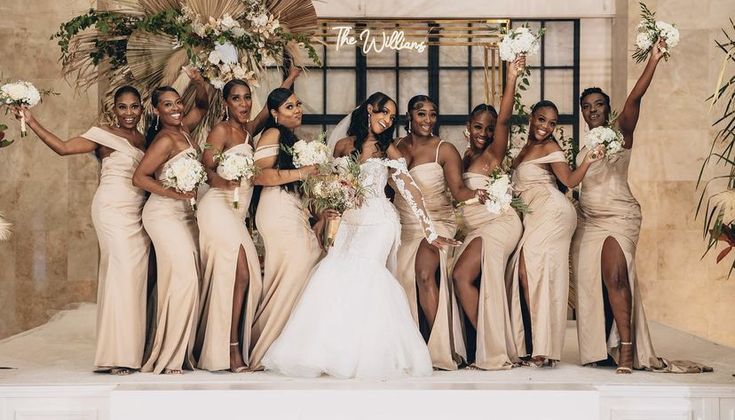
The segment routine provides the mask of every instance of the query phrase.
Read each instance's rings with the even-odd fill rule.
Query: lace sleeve
[[[406,162],[404,158],[396,160],[386,160],[385,164],[391,171],[391,176],[400,194],[406,201],[419,221],[425,233],[425,236],[428,242],[432,242],[438,238],[438,234],[432,221],[428,215],[423,198],[423,196],[418,186],[414,181],[407,168]]]

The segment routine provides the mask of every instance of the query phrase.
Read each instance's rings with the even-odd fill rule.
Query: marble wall
[[[735,17],[735,3],[725,0],[705,0],[696,3],[697,13],[692,13],[693,2],[684,0],[646,1],[661,20],[677,23],[681,33],[681,44],[673,51],[671,60],[660,64],[650,89],[643,101],[630,170],[630,183],[642,206],[643,222],[637,259],[640,283],[649,317],[675,327],[723,344],[735,346],[735,308],[732,303],[735,295],[735,278],[726,278],[732,256],[716,266],[714,251],[701,259],[705,246],[702,236],[702,218],[695,219],[695,211],[700,192],[695,185],[701,165],[708,152],[715,131],[711,126],[718,112],[710,113],[705,99],[713,92],[724,56],[713,41],[724,38],[720,29],[729,26],[728,17]],[[627,89],[631,90],[644,66],[627,59]],[[627,12],[629,16],[627,30],[632,35],[638,22],[639,11],[637,2],[630,2]],[[621,106],[623,98],[615,98],[616,105]],[[628,41],[628,58],[632,51]],[[709,170],[705,173],[711,176],[715,171]]]
[[[637,259],[641,289],[650,318],[720,343],[735,346],[735,312],[731,304],[735,291],[735,278],[727,280],[727,263],[716,265],[712,254],[700,260],[703,249],[701,221],[694,218],[694,211],[699,192],[695,190],[696,179],[714,131],[710,126],[716,115],[708,113],[704,100],[714,88],[722,56],[713,46],[720,28],[728,24],[727,16],[735,16],[735,5],[725,0],[700,0],[697,15],[691,13],[692,2],[687,0],[647,1],[661,19],[675,21],[681,29],[682,41],[669,62],[662,63],[643,103],[631,168],[631,185],[643,208],[644,219]],[[0,149],[0,211],[16,224],[14,239],[0,244],[0,338],[42,324],[56,311],[74,303],[95,300],[97,245],[88,210],[97,182],[98,163],[93,156],[58,157],[32,135],[7,149]],[[59,76],[58,49],[48,36],[61,22],[93,5],[95,1],[7,0],[0,3],[0,70],[6,78],[32,79],[39,87],[52,88],[63,95],[49,98],[33,111],[47,128],[64,138],[85,131],[93,121],[97,110],[97,89],[78,94]],[[594,2],[579,0],[564,2],[563,10],[547,5],[531,8],[531,1],[505,0],[493,3],[493,10],[472,10],[465,16],[558,17],[581,17],[581,88],[595,84],[612,93],[614,107],[620,107],[643,67],[630,59],[632,41],[628,39],[638,21],[637,2],[622,0]],[[389,0],[325,1],[315,3],[319,16],[376,16],[380,10],[391,10],[391,16],[409,16],[412,11]],[[422,1],[425,16],[462,17],[457,7],[447,8],[439,2]],[[17,125],[10,121],[10,137],[18,138]],[[302,83],[300,89],[321,88]],[[320,110],[322,104],[314,102],[308,105]],[[10,118],[0,115],[6,124]]]
[[[16,139],[16,144],[0,150],[0,211],[15,224],[13,239],[0,243],[0,338],[40,325],[54,313],[72,303],[95,301],[98,249],[89,209],[98,180],[98,163],[94,156],[59,157],[32,134],[20,140],[17,121],[0,112],[0,121],[9,126],[8,137]],[[53,1],[49,0],[8,0],[0,2],[0,69],[3,78],[30,80],[40,88],[53,89],[62,95],[47,98],[32,111],[46,128],[63,138],[86,131],[95,118],[97,110],[97,88],[79,94],[60,76],[59,49],[49,38],[61,22],[90,8],[90,0]]]

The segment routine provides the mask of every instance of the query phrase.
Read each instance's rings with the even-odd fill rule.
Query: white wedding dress
[[[339,378],[361,378],[384,379],[405,376],[427,376],[432,374],[432,365],[428,349],[410,312],[408,300],[401,286],[388,268],[395,265],[395,256],[400,239],[400,224],[397,212],[384,193],[390,166],[394,179],[402,179],[402,195],[411,194],[411,181],[400,176],[408,176],[404,161],[371,158],[361,165],[360,179],[366,190],[366,199],[361,207],[344,213],[333,246],[313,270],[301,297],[280,336],[272,345],[262,360],[267,370],[295,377],[317,377],[324,373]],[[419,196],[417,211],[422,212],[421,201]],[[428,221],[427,230],[433,228]]]

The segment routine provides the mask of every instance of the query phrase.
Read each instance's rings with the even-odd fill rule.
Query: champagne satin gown
[[[97,234],[100,250],[98,276],[97,315],[97,344],[94,364],[100,368],[121,367],[137,369],[141,367],[145,343],[146,327],[146,298],[150,241],[143,227],[141,214],[145,200],[145,192],[132,184],[132,176],[144,152],[130,144],[128,140],[94,126],[81,136],[114,151],[102,160],[100,182],[92,202],[91,210],[93,223]]]
[[[510,369],[514,364],[519,362],[511,319],[510,303],[507,298],[505,274],[509,260],[519,241],[523,230],[521,220],[514,209],[510,208],[499,214],[490,213],[480,202],[463,206],[459,212],[461,220],[467,231],[467,235],[455,255],[459,258],[473,240],[479,238],[482,243],[477,327],[475,360],[473,365],[481,369],[490,370]],[[485,189],[490,179],[489,176],[465,171],[463,178],[466,186],[471,189]],[[520,311],[520,306],[514,310]]]
[[[177,370],[184,368],[193,369],[194,363],[192,355],[199,297],[200,274],[197,224],[190,203],[186,200],[180,200],[151,194],[143,210],[143,224],[151,239],[155,248],[157,261],[157,282],[156,329],[150,356],[141,370],[147,372],[161,373],[164,369]],[[190,146],[167,161],[155,175],[159,180],[167,165],[189,153],[196,154],[196,149]]]
[[[233,191],[212,187],[204,195],[198,205],[197,215],[202,272],[201,304],[195,351],[198,355],[197,368],[213,371],[230,369],[230,336],[236,272],[240,248],[244,251],[248,266],[249,280],[242,311],[242,328],[239,334],[243,359],[247,364],[249,353],[252,324],[262,287],[261,271],[256,248],[245,224],[247,213],[253,190],[249,180],[242,180],[239,189],[239,204],[237,210],[233,206]],[[241,154],[252,156],[252,147],[247,143],[241,143],[227,150],[223,154]]]
[[[440,250],[439,301],[435,320],[427,342],[434,368],[446,370],[455,370],[466,358],[462,326],[459,315],[461,310],[452,291],[452,285],[449,273],[451,259],[450,254],[453,250]],[[409,172],[422,194],[429,217],[433,222],[438,234],[453,239],[457,229],[454,210],[442,167],[438,162],[438,153],[442,141],[438,145],[434,162],[429,162],[414,166]],[[410,205],[399,193],[395,195],[394,204],[399,213],[401,224],[401,244],[397,256],[397,277],[406,292],[414,319],[418,324],[420,307],[418,301],[418,294],[415,270],[416,257],[420,244],[425,238],[425,232]],[[396,190],[395,183],[391,180],[391,186]]]
[[[601,256],[604,241],[610,236],[618,243],[625,256],[632,299],[631,323],[634,348],[634,368],[660,368],[664,366],[654,351],[637,282],[635,263],[635,253],[641,225],[641,214],[640,207],[630,190],[627,179],[631,153],[631,149],[625,149],[617,155],[607,157],[589,168],[581,187],[577,227],[572,246],[573,269],[577,293],[577,322],[580,354],[582,365],[606,359],[609,353],[617,362],[620,348],[620,338],[614,320],[609,336],[606,335],[603,295],[603,282],[601,274]],[[588,151],[583,147],[577,157],[578,162],[583,161]]]
[[[529,209],[523,220],[524,231],[512,260],[508,287],[512,308],[518,308],[521,296],[518,274],[520,251],[524,255],[529,291],[529,307],[532,335],[532,356],[542,356],[555,361],[560,360],[564,341],[568,301],[570,243],[576,227],[576,212],[573,205],[558,189],[550,164],[557,162],[567,162],[562,151],[556,151],[545,156],[520,163],[513,174],[514,188]],[[522,314],[515,310],[512,316],[518,355],[528,355],[524,334]]]
[[[263,369],[261,361],[267,350],[280,334],[288,319],[306,283],[311,271],[319,259],[322,252],[309,223],[308,212],[303,208],[299,195],[284,190],[281,186],[269,186],[262,190],[256,214],[256,226],[264,241],[265,253],[262,298],[255,315],[251,340],[253,344],[250,356],[250,368],[255,370]],[[280,145],[269,145],[258,148],[255,153],[255,160],[277,156]]]

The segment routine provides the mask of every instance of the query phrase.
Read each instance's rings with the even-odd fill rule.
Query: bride
[[[372,95],[338,125],[329,140],[335,157],[352,155],[358,158],[361,167],[360,180],[366,191],[364,203],[360,208],[346,211],[332,247],[325,258],[315,267],[301,297],[283,331],[264,356],[263,363],[266,369],[288,376],[317,377],[324,373],[339,378],[364,378],[383,379],[404,376],[427,376],[432,374],[432,364],[427,347],[411,315],[407,298],[402,288],[389,269],[395,270],[396,251],[400,240],[400,225],[397,212],[384,193],[389,173],[398,187],[400,194],[413,204],[414,212],[422,223],[428,242],[439,248],[458,245],[456,241],[438,236],[425,210],[420,192],[408,173],[406,165],[400,153],[392,143],[397,103],[385,94],[377,92]],[[347,137],[341,138],[347,126]]]

